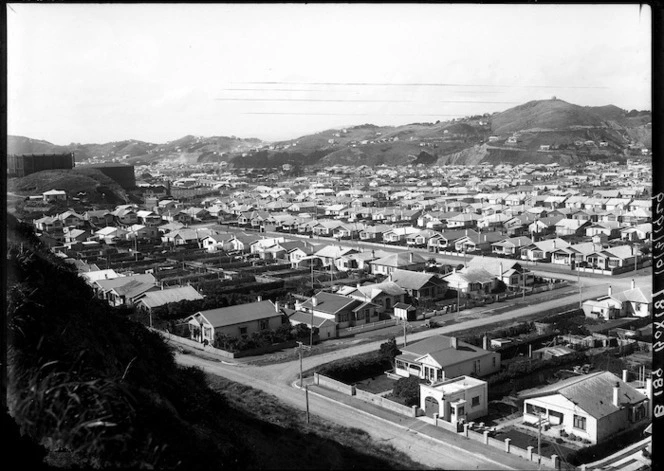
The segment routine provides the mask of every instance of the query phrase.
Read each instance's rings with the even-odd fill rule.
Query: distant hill
[[[152,162],[169,161],[184,164],[226,162],[236,167],[278,168],[284,164],[303,166],[364,165],[401,165],[413,163],[454,162],[458,164],[469,164],[481,162],[575,162],[590,158],[607,159],[623,158],[635,149],[652,146],[651,113],[647,111],[625,110],[613,105],[591,107],[572,104],[560,99],[531,101],[497,113],[426,123],[412,123],[399,126],[379,126],[368,124],[326,130],[285,141],[265,142],[255,138],[187,136],[162,144],[131,140],[100,144],[73,144],[62,146],[18,136],[9,136],[9,153],[45,153],[73,151],[77,161],[119,160],[131,164],[148,164]],[[519,136],[519,142],[507,144],[506,139],[515,134]],[[577,143],[593,141],[593,145]]]

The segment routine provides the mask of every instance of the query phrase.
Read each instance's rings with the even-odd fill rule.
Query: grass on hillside
[[[219,393],[232,408],[243,412],[255,419],[271,425],[273,427],[261,426],[260,431],[252,430],[252,424],[247,422],[247,429],[237,432],[243,435],[256,455],[254,457],[263,467],[272,469],[289,468],[296,462],[307,468],[344,469],[428,469],[427,467],[414,461],[391,445],[373,440],[368,433],[361,429],[339,426],[312,414],[309,425],[305,422],[304,413],[284,404],[275,397],[262,391],[209,374],[208,379],[211,389]]]

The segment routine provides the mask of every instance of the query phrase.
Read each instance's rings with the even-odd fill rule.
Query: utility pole
[[[577,265],[575,268],[576,268],[577,272],[577,281],[579,288],[579,309],[583,308],[582,307],[582,292],[581,285],[580,272]]]
[[[404,340],[404,347],[407,346],[407,327],[410,326],[406,319],[402,319],[403,330]]]
[[[300,367],[299,386],[302,387],[303,383],[303,362],[302,364],[303,356],[303,351],[306,350],[310,350],[310,347],[306,346],[302,342],[298,341],[298,347],[295,349],[299,352]]]
[[[310,346],[308,347],[312,348],[313,344],[313,339],[314,317],[314,310],[312,306],[311,315],[310,337]],[[311,274],[312,296],[315,296],[314,287],[313,263],[313,259],[310,260]]]
[[[309,406],[308,391],[308,385],[306,385],[305,388],[306,408],[306,419],[308,425],[310,422]]]
[[[540,411],[538,414],[538,469],[542,470],[541,469],[541,434],[542,416]]]

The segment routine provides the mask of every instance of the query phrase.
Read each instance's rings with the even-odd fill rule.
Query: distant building
[[[9,177],[23,177],[30,174],[44,170],[63,169],[72,169],[75,165],[74,153],[66,153],[62,154],[43,154],[39,155],[35,154],[13,155],[7,155],[7,173]]]

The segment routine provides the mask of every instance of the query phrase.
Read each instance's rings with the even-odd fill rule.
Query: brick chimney
[[[485,350],[489,350],[489,339],[487,335],[484,335],[483,338],[483,349]]]
[[[458,339],[455,337],[450,337],[450,344],[451,348],[458,349]]]
[[[314,295],[311,299],[312,305],[314,307],[316,307],[318,305],[318,301],[316,297]]]
[[[259,295],[257,297],[257,302],[262,302],[262,297],[263,296]]]
[[[622,371],[622,381],[626,383],[628,382],[628,370],[624,369]]]
[[[636,285],[635,286],[635,281],[633,278],[631,281],[631,289],[635,289]]]
[[[620,386],[619,382],[616,382],[614,387],[613,388],[613,400],[612,402],[615,407],[620,407],[619,394],[620,396]]]
[[[279,313],[280,311],[280,305],[279,301],[275,301],[274,304],[275,308],[275,312]]]
[[[412,263],[413,263],[414,259],[414,255],[411,251],[409,254],[409,262]]]
[[[612,296],[612,287],[610,284],[608,287],[608,296]]]

